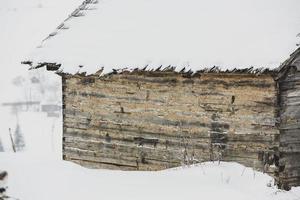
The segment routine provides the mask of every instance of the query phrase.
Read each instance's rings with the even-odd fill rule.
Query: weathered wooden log
[[[300,78],[298,73],[288,74],[276,82],[272,74],[267,73],[260,75],[237,73],[200,73],[193,75],[175,73],[171,68],[165,71],[149,72],[136,71],[132,73],[115,74],[101,77],[97,76],[69,75],[63,77],[64,158],[88,167],[130,170],[158,170],[190,163],[213,160],[234,161],[260,170],[275,176],[277,181],[284,185],[297,184],[298,178],[298,162],[292,160],[298,155],[300,148],[299,126]]]
[[[292,186],[300,185],[300,91],[300,71],[294,72],[287,72],[287,75],[283,77],[279,80],[280,98],[280,115],[281,121],[279,129],[280,129],[280,144],[279,151],[280,155],[279,162],[279,172],[278,174],[279,178],[278,180],[279,186],[285,189],[288,189]]]

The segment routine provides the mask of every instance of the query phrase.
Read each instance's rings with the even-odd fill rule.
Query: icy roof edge
[[[214,66],[209,68],[204,66],[202,69],[194,71],[192,69],[185,67],[181,68],[174,66],[168,65],[170,66],[160,66],[156,68],[151,68],[147,65],[141,68],[128,68],[114,69],[110,72],[106,73],[103,73],[103,67],[94,73],[88,75],[87,72],[82,72],[78,71],[77,73],[72,73],[64,72],[61,68],[61,64],[57,63],[46,63],[48,62],[35,64],[30,61],[25,61],[21,63],[30,66],[29,70],[36,69],[43,67],[46,67],[47,71],[55,71],[56,74],[63,75],[69,75],[92,76],[103,76],[117,74],[137,74],[141,73],[150,74],[157,73],[176,74],[180,74],[186,77],[192,77],[197,76],[200,74],[209,73],[232,74],[246,74],[259,75],[263,75],[267,74],[276,76],[279,72],[279,68],[272,69],[268,68],[257,68],[253,67],[241,68],[225,69],[218,66]],[[79,68],[83,68],[85,66],[79,66]]]

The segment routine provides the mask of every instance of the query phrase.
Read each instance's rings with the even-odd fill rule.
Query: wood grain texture
[[[300,185],[300,73],[298,70],[291,68],[291,70],[283,77],[279,80],[280,96],[280,116],[281,120],[280,129],[280,146],[279,150],[280,154],[279,167],[279,183],[282,188],[288,189],[292,186],[296,186]]]
[[[268,173],[279,179],[279,150],[289,152],[289,145],[293,145],[298,148],[298,142],[294,144],[291,138],[280,137],[281,131],[292,131],[290,134],[297,138],[297,134],[294,130],[299,124],[291,123],[279,126],[279,117],[280,111],[278,105],[283,102],[283,98],[278,98],[278,89],[276,81],[270,74],[256,74],[206,73],[190,78],[174,73],[151,72],[151,74],[143,73],[118,74],[101,77],[94,76],[64,75],[63,79],[64,125],[64,137],[63,148],[64,159],[69,160],[90,168],[103,168],[129,170],[159,170],[182,165],[208,161],[234,161]],[[296,88],[285,105],[298,105]],[[286,89],[281,94],[288,90],[289,86],[282,86],[282,90]],[[280,174],[281,178],[287,177]]]

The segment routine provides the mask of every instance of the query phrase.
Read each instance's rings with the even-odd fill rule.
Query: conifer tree
[[[0,152],[4,152],[4,148],[0,137]]]
[[[25,142],[24,137],[21,131],[19,124],[17,124],[14,134],[14,141],[16,149],[16,151],[23,151],[25,147]]]

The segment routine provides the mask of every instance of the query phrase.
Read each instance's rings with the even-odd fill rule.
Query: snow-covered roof
[[[90,74],[95,72],[104,67],[104,74],[114,69],[133,68],[148,66],[148,69],[164,66],[176,66],[178,70],[184,67],[195,71],[207,67],[219,66],[223,69],[244,68],[253,66],[257,68],[262,67],[273,69],[279,66],[295,48],[297,41],[296,35],[300,30],[300,14],[299,10],[300,0],[215,0],[87,0],[75,11],[52,33],[43,42],[26,60],[35,67],[48,63],[61,66],[60,70],[66,73],[86,72]]]
[[[296,51],[291,54],[289,58],[285,61],[284,61],[280,67],[280,69],[284,68],[286,66],[293,66],[297,68],[297,70],[299,70],[300,72],[300,46]]]

